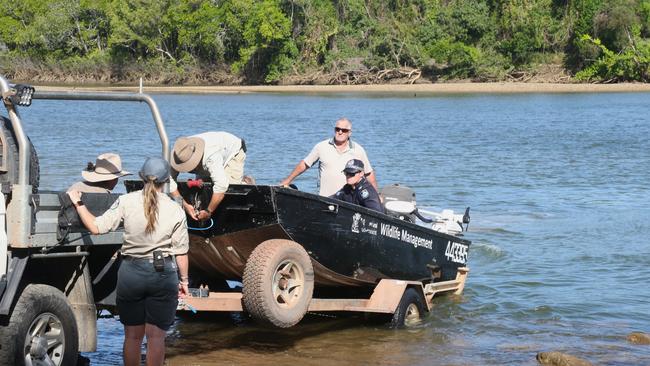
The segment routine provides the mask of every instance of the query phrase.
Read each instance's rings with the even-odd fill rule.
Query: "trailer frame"
[[[441,293],[452,293],[458,296],[463,292],[469,270],[467,267],[460,267],[457,273],[456,279],[448,281],[425,283],[418,281],[408,281],[393,279],[382,279],[374,288],[370,297],[361,299],[331,298],[312,298],[307,312],[356,312],[394,314],[398,309],[401,300],[407,288],[414,288],[423,298],[428,311],[432,310],[434,296]],[[183,299],[179,303],[179,311],[206,312],[245,312],[241,292],[208,292],[206,296],[190,296]],[[201,293],[200,289],[194,289],[193,293]]]

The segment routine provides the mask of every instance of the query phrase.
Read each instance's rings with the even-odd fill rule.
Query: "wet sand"
[[[172,93],[176,94],[191,93],[203,94],[234,93],[311,93],[316,94],[339,93],[374,93],[381,94],[390,93],[422,95],[441,94],[467,94],[480,93],[496,94],[519,93],[559,93],[646,92],[650,92],[650,83],[592,84],[586,83],[578,84],[560,83],[514,83],[502,82],[500,83],[444,83],[407,85],[401,84],[359,85],[291,85],[269,86],[150,86],[144,85],[144,93]],[[52,91],[72,90],[81,91],[106,91],[137,92],[140,88],[137,86],[37,86],[37,90]]]

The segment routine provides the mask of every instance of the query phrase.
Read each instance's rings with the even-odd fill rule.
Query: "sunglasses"
[[[346,133],[350,132],[350,129],[335,127],[334,129],[337,133],[339,132]]]
[[[359,173],[359,172],[350,173],[348,172],[344,172],[344,175],[347,177],[352,177]]]

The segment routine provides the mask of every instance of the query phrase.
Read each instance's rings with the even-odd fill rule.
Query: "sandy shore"
[[[325,93],[376,93],[421,94],[453,94],[476,93],[578,93],[601,92],[650,92],[650,83],[592,84],[564,84],[542,83],[504,83],[438,83],[434,84],[396,85],[385,84],[381,85],[299,85],[277,86],[150,86],[144,85],[144,93],[197,93],[201,94],[220,93],[312,93],[316,94]],[[105,91],[138,92],[138,87],[121,86],[117,87],[107,86],[95,86],[91,87],[79,86],[37,86],[37,90],[50,91]]]

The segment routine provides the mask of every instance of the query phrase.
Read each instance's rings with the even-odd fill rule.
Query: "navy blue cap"
[[[347,162],[345,167],[343,171],[345,173],[349,173],[351,174],[359,172],[364,171],[364,164],[361,160],[357,159],[352,159]]]
[[[155,176],[155,183],[163,183],[168,181],[170,177],[170,167],[169,163],[165,160],[161,158],[154,157],[147,158],[139,172],[140,177],[146,182],[148,176]]]

